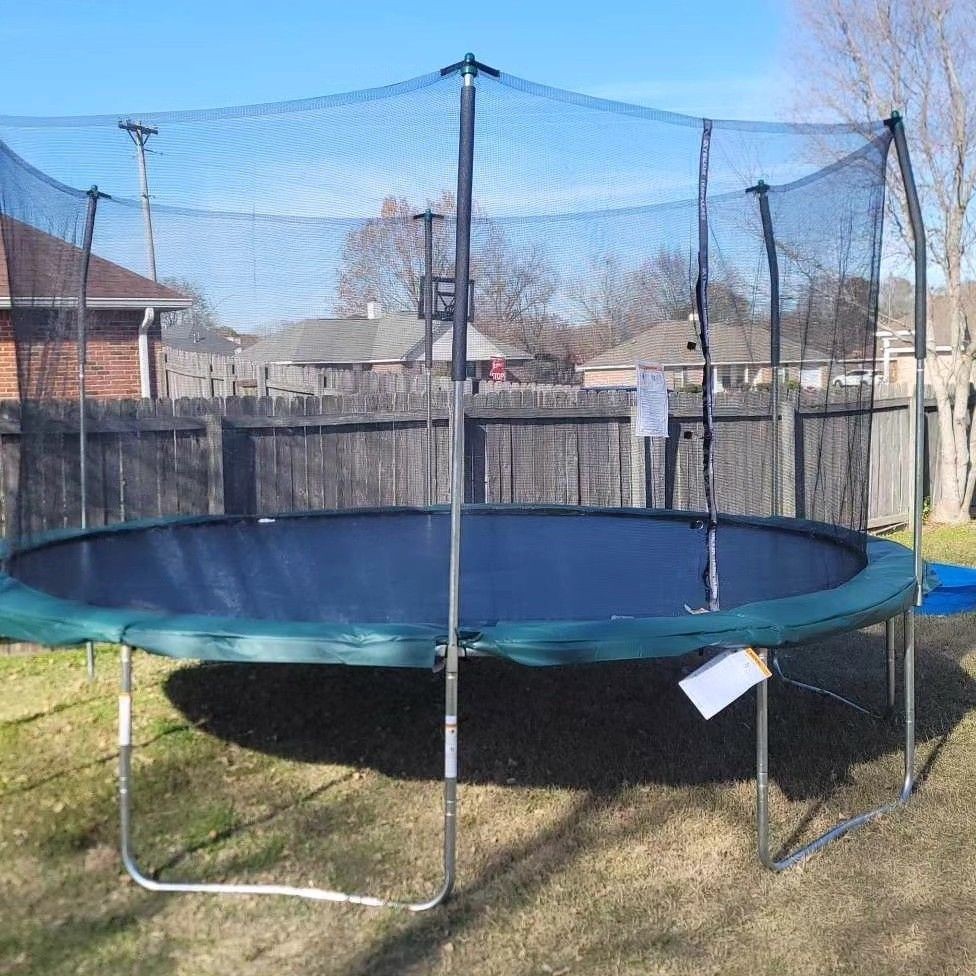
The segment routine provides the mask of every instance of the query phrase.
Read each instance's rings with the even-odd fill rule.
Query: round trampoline
[[[0,591],[0,610],[7,632],[21,638],[59,644],[96,640],[130,644],[171,656],[205,659],[429,667],[446,638],[450,520],[447,508],[393,508],[261,517],[192,518],[123,525],[55,536],[10,555]],[[464,509],[461,564],[462,648],[536,666],[675,655],[710,646],[780,646],[884,621],[911,605],[915,582],[912,552],[897,544],[871,540],[865,557],[854,533],[799,520],[724,517],[718,538],[723,568],[722,611],[700,615],[705,557],[701,517],[691,513],[575,507],[478,506]]]
[[[147,136],[173,141],[155,227],[168,240],[158,282],[145,166],[140,179],[152,281],[136,273],[131,198],[111,164],[102,182],[112,195],[66,187],[0,142],[0,207],[19,403],[4,414],[0,635],[54,646],[87,643],[88,674],[95,677],[94,641],[120,645],[119,800],[123,864],[138,884],[155,891],[274,894],[425,910],[447,899],[456,878],[460,658],[479,654],[539,667],[661,658],[712,648],[755,681],[757,853],[770,869],[789,867],[843,834],[908,801],[914,784],[914,603],[925,579],[919,546],[925,482],[925,234],[900,115],[864,126],[749,123],[690,118],[562,91],[510,76],[473,56],[397,85],[296,102],[149,116],[122,124],[116,114],[28,130],[71,133],[73,159],[107,164],[99,127],[124,128],[142,153]],[[443,674],[443,877],[432,898],[410,901],[283,885],[161,881],[138,868],[132,851],[133,649],[193,660],[435,668]],[[846,820],[778,860],[769,833],[768,677],[779,674],[774,650],[883,622],[887,711],[896,701],[896,627],[901,615],[905,775],[895,800]],[[874,451],[875,383],[835,383],[877,363],[877,302],[889,148],[894,144],[915,245],[915,391],[910,472],[903,452]],[[263,335],[244,355],[194,369],[152,366],[162,316],[220,294],[229,321]],[[145,308],[138,344],[140,402],[131,401],[132,368],[112,343],[88,342],[91,309]],[[914,550],[868,537],[868,524],[899,523],[910,510]],[[908,425],[886,408],[884,446],[905,437]],[[302,131],[302,155],[261,168]],[[298,159],[310,179],[275,182]],[[112,242],[112,259],[92,252],[93,241]]]

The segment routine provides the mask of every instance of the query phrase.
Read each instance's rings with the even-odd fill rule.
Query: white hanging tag
[[[663,365],[644,362],[637,362],[636,367],[636,413],[633,426],[634,436],[668,438],[668,393]]]
[[[770,677],[771,671],[755,651],[750,648],[723,651],[680,681],[679,685],[705,719],[709,719],[754,686]]]

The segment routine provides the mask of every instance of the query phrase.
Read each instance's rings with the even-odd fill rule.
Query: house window
[[[747,385],[748,369],[742,365],[721,365],[716,367],[716,375],[717,385],[723,389],[727,390],[740,388]]]

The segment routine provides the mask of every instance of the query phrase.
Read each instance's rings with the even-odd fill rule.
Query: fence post
[[[206,416],[206,432],[208,475],[208,514],[225,514],[224,452],[222,416],[211,413]]]
[[[257,395],[260,397],[266,397],[268,393],[269,365],[259,365],[257,373]]]
[[[0,477],[2,477],[2,501],[3,534],[8,542],[16,542],[22,532],[19,496],[21,439],[20,434],[20,416],[21,404],[17,402],[6,402],[3,406],[3,419],[10,423],[11,433],[0,438]]]
[[[164,399],[171,399],[170,393],[169,370],[169,353],[163,345],[161,358],[162,388],[161,394]]]
[[[648,506],[647,487],[646,457],[650,445],[649,438],[634,435],[637,421],[637,406],[632,406],[630,410],[630,423],[631,443],[630,457],[631,505],[636,508]]]

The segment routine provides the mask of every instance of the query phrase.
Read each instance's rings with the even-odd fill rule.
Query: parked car
[[[848,387],[867,386],[872,384],[879,384],[882,380],[882,375],[880,371],[863,368],[854,368],[843,374],[832,379],[831,385],[835,387]]]

